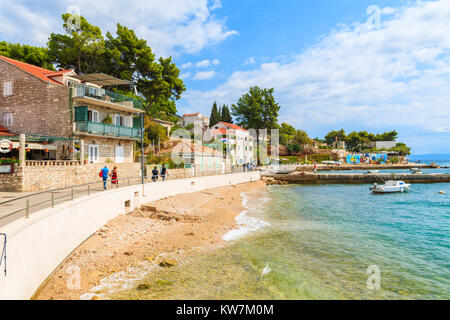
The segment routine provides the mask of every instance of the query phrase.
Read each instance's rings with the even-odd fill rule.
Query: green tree
[[[219,113],[216,101],[214,101],[211,112],[210,119],[210,127],[214,126],[215,125],[219,122],[221,121],[221,117]]]
[[[305,131],[301,130],[296,130],[295,134],[292,139],[293,144],[297,144],[301,146],[310,145],[311,143],[311,139]]]
[[[342,129],[338,131],[332,131],[328,133],[325,137],[325,140],[328,145],[332,145],[336,140],[336,138],[340,141],[345,141],[346,139],[346,134],[344,129]]]
[[[355,151],[359,151],[359,150],[361,147],[362,143],[366,142],[364,138],[359,135],[359,133],[354,131],[349,134],[346,139],[346,144],[349,149]]]
[[[394,151],[399,152],[399,154],[403,156],[407,156],[411,154],[411,148],[406,145],[407,144],[401,143],[397,143],[395,148],[390,149],[390,151]]]
[[[48,43],[49,53],[53,61],[59,68],[72,69],[77,73],[87,73],[96,72],[102,65],[103,55],[105,51],[105,43],[100,28],[91,24],[82,16],[74,16],[68,13],[62,15],[65,34],[59,34],[51,33]],[[79,19],[79,24],[74,22],[74,18]]]
[[[221,109],[221,121],[229,123],[233,123],[233,120],[228,107],[227,105],[223,105]]]
[[[236,105],[232,104],[232,114],[236,117],[236,121],[242,126],[247,129],[256,129],[256,141],[259,141],[259,129],[266,129],[268,130],[277,128],[277,121],[280,105],[276,103],[273,94],[275,89],[263,89],[255,86],[250,88],[249,92],[243,95],[238,101]]]
[[[0,44],[0,55],[1,55],[20,61],[41,67],[50,70],[54,70],[51,57],[49,56],[49,52],[47,48],[37,47],[28,45],[14,44],[3,41]]]

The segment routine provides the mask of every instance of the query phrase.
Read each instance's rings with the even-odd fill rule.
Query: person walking
[[[111,180],[112,186],[116,186],[117,189],[118,187],[118,171],[116,166],[115,166],[110,175],[111,176]]]
[[[152,178],[153,182],[156,182],[158,180],[159,170],[158,172],[156,165],[152,171]]]
[[[166,175],[168,176],[169,175],[167,169],[163,163],[160,174],[162,178],[162,181],[165,181]]]
[[[109,170],[105,164],[105,167],[102,169],[101,170],[99,176],[102,177],[103,181],[103,186],[105,191],[107,189],[106,187],[108,176]]]

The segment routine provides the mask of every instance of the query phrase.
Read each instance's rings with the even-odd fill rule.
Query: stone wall
[[[22,173],[22,172],[17,164],[14,165],[14,170],[12,174],[1,173],[0,176],[0,191],[8,191],[12,192],[21,191]]]
[[[89,145],[97,145],[99,148],[99,162],[102,163],[115,162],[115,147],[119,145],[123,147],[123,159],[124,163],[132,163],[134,160],[134,151],[133,149],[134,141],[130,140],[121,139],[113,138],[109,138],[90,136],[85,136],[81,137],[84,141],[85,145],[85,156],[88,152]]]
[[[100,170],[106,165],[111,171],[115,165],[118,167],[118,175],[119,179],[138,177],[140,176],[140,163],[124,163],[118,164],[110,163],[104,164],[98,163],[96,164],[57,166],[30,166],[22,167],[16,166],[13,174],[0,174],[0,191],[31,192],[42,191],[61,188],[93,182],[101,181],[98,175]]]
[[[69,102],[70,98],[70,92],[69,87],[65,86],[47,83],[0,59],[0,124],[9,130],[15,133],[25,133],[69,137],[72,133],[72,110]],[[13,95],[3,96],[3,87],[5,82],[12,82],[13,86]],[[13,118],[12,125],[8,126],[4,122],[3,114],[12,112]]]

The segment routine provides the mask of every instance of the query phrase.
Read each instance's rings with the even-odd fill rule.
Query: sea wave
[[[269,198],[262,196],[259,192],[258,194],[252,193],[241,193],[242,203],[246,210],[242,211],[235,219],[238,225],[238,228],[230,231],[223,236],[222,239],[227,242],[234,241],[243,237],[251,233],[270,225],[270,223],[264,220],[255,217],[248,214],[251,213],[256,214],[261,212],[266,203],[269,201]]]

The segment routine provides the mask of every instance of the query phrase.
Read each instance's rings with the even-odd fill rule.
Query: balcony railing
[[[87,97],[97,99],[103,101],[119,104],[123,106],[127,106],[142,109],[143,105],[141,100],[129,97],[115,92],[107,91],[107,90],[82,84],[78,84],[80,85],[75,85],[74,98]]]
[[[76,121],[76,130],[79,132],[84,132],[94,134],[98,134],[108,136],[124,137],[135,138],[140,138],[140,128],[127,127],[114,125],[106,124],[100,122],[82,121]]]

